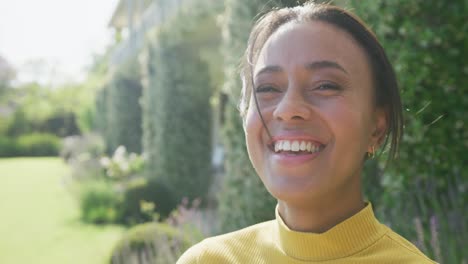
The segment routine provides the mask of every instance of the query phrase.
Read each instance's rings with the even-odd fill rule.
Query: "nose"
[[[311,114],[311,110],[305,99],[303,94],[297,89],[290,87],[283,96],[275,109],[273,113],[274,118],[284,121],[297,120],[308,120]]]

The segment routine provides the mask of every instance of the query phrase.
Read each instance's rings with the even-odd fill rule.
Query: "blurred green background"
[[[258,14],[276,7],[292,6],[305,1],[289,0],[264,1],[256,0],[121,0],[116,2],[109,25],[113,38],[103,52],[95,54],[83,80],[49,84],[38,81],[18,81],[19,72],[0,56],[0,208],[1,218],[0,263],[174,263],[184,250],[205,237],[234,230],[273,218],[275,202],[265,190],[250,164],[246,151],[241,120],[236,108],[241,88],[238,69],[250,29]],[[468,1],[402,0],[376,0],[354,1],[337,0],[331,3],[350,9],[363,19],[378,36],[395,68],[399,81],[404,107],[405,132],[398,160],[384,171],[385,153],[377,159],[367,161],[364,175],[365,195],[374,205],[378,218],[419,247],[423,252],[440,263],[467,263],[467,211],[468,147],[467,112],[468,40]]]

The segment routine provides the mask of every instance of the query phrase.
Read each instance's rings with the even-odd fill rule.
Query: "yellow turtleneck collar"
[[[342,258],[351,255],[368,247],[384,235],[389,229],[379,223],[375,217],[372,209],[372,205],[369,202],[362,210],[325,232],[320,234],[314,233],[299,232],[289,229],[280,216],[277,207],[276,212],[275,242],[280,251],[293,258],[298,260],[313,261],[322,261]]]

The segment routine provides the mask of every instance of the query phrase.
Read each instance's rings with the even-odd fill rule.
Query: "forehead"
[[[301,23],[294,22],[281,26],[275,33],[271,35],[262,48],[254,68],[254,73],[263,67],[274,65],[283,68],[288,68],[308,64],[315,61],[332,61],[337,63],[351,73],[358,74],[369,74],[369,66],[365,51],[361,47],[357,42],[350,34],[339,28],[328,23],[316,21]]]

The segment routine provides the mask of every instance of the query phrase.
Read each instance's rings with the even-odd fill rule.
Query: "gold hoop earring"
[[[374,146],[370,147],[372,148],[370,152],[368,152],[368,158],[373,159],[375,158],[375,147]]]

